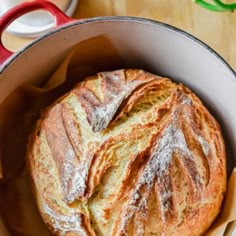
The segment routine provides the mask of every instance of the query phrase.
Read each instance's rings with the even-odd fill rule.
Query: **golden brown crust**
[[[182,85],[177,85],[166,78],[162,78],[140,70],[121,70],[110,72],[103,72],[80,83],[69,93],[45,110],[29,143],[28,161],[34,185],[34,189],[39,209],[44,220],[55,235],[145,235],[201,235],[208,228],[219,212],[226,186],[225,148],[219,125],[196,96],[188,89]]]

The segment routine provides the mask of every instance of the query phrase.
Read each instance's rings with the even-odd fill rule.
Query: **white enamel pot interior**
[[[171,77],[175,82],[180,82],[188,86],[199,96],[207,107],[216,118],[221,125],[227,148],[227,153],[229,172],[236,166],[236,111],[235,107],[236,101],[236,74],[222,58],[202,42],[190,35],[180,30],[168,25],[158,22],[146,19],[126,17],[98,17],[68,23],[50,32],[38,39],[33,43],[12,56],[6,62],[2,64],[0,74],[0,103],[21,84],[26,81],[37,81],[49,74],[55,68],[66,53],[76,44],[94,37],[101,36],[109,40],[107,47],[113,47],[125,63],[125,67],[130,68],[142,68],[156,74]],[[100,55],[90,55],[97,58],[97,63],[102,57],[102,49]],[[107,69],[109,69],[109,59],[107,59]],[[118,70],[121,65],[116,65]]]

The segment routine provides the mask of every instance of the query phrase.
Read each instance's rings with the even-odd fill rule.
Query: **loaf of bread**
[[[100,236],[135,236],[202,235],[211,224],[219,212],[226,187],[226,160],[224,143],[219,125],[195,94],[181,84],[176,84],[169,79],[160,77],[141,70],[128,69],[108,72],[102,72],[81,82],[72,90],[43,111],[29,142],[27,160],[33,183],[33,189],[39,210],[44,221],[54,235],[79,236],[95,235]]]

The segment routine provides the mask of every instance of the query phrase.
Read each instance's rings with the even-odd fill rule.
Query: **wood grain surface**
[[[170,24],[186,31],[200,39],[215,50],[236,70],[236,12],[228,12],[220,13],[208,11],[193,3],[193,0],[80,0],[76,11],[73,17],[77,19],[98,16],[116,15],[127,16],[135,16],[148,18]],[[31,41],[33,39],[22,38],[11,35],[4,32],[3,39],[4,44],[10,49],[15,51]],[[233,2],[234,0],[228,0],[224,2]]]

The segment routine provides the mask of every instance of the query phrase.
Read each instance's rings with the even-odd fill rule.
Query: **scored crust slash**
[[[100,236],[137,235],[202,235],[209,227],[219,213],[224,193],[226,189],[226,163],[224,143],[218,123],[207,110],[197,96],[182,84],[176,84],[169,79],[160,77],[141,70],[129,69],[107,72],[102,72],[79,83],[72,90],[43,111],[29,142],[27,159],[33,182],[33,187],[39,210],[44,221],[55,235],[96,235]]]

